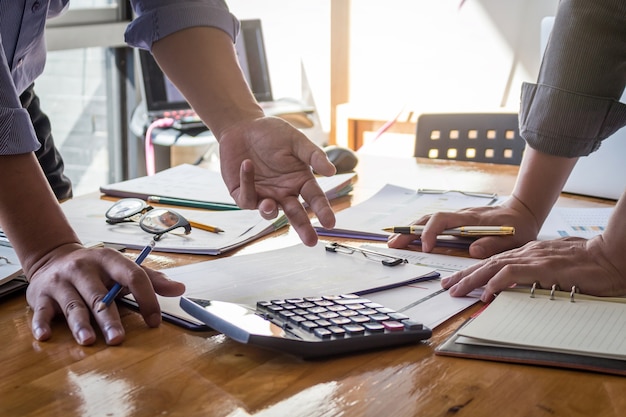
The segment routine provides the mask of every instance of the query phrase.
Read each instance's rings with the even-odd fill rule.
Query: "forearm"
[[[263,116],[263,112],[250,90],[239,65],[231,38],[221,30],[207,27],[193,27],[172,34],[154,43],[152,51],[157,61],[166,74],[178,88],[201,118],[220,140],[222,131],[237,121],[253,119]]]
[[[554,156],[539,152],[527,146],[514,189],[512,195],[532,214],[536,221],[539,230],[559,196],[565,183],[577,160],[576,158],[567,158]],[[515,200],[511,200],[510,204],[516,204]]]
[[[24,271],[28,276],[45,258],[46,254],[56,247],[70,243],[80,243],[66,219],[40,168],[35,156],[31,153],[8,156],[0,156],[0,225],[9,238],[22,264]]]
[[[607,257],[622,274],[626,274],[626,190],[618,202],[605,230],[602,235],[605,246],[604,249]]]

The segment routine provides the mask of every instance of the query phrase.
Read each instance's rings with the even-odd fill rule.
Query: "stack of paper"
[[[105,194],[116,197],[133,197],[145,200],[151,196],[182,199],[202,202],[235,205],[235,200],[231,197],[220,173],[189,164],[183,164],[159,172],[152,176],[146,176],[133,179],[100,187],[100,191]],[[355,172],[354,173],[340,174],[330,177],[318,177],[317,180],[329,199],[348,194],[352,189],[352,183],[355,177]]]
[[[9,246],[0,244],[0,297],[24,288],[27,286],[27,282],[22,270],[20,263],[14,250]]]

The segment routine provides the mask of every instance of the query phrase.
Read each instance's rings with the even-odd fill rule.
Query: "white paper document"
[[[367,292],[378,289],[402,285],[432,276],[435,268],[407,263],[391,266],[384,266],[381,261],[367,258],[358,252],[351,254],[325,251],[325,242],[319,242],[314,248],[300,244],[285,248],[260,253],[223,258],[162,270],[169,278],[186,284],[185,296],[244,304],[255,306],[257,301],[285,298],[330,295]],[[179,307],[179,297],[159,297],[162,311],[168,315],[184,319],[191,323],[201,324],[198,320],[190,316]]]
[[[382,230],[387,227],[408,225],[422,216],[430,213],[455,211],[467,207],[493,205],[498,201],[497,196],[466,193],[455,191],[423,192],[394,185],[387,184],[373,196],[365,201],[336,213],[336,224],[334,229],[324,229],[318,222],[313,225],[321,236],[329,236],[386,241],[391,234]],[[452,242],[456,241],[463,245],[468,244],[466,239],[453,238],[445,240]]]
[[[584,208],[554,207],[547,218],[542,227],[538,236],[538,240],[548,240],[571,236],[584,238],[588,239],[600,234],[607,228],[609,218],[614,211],[614,207]]]
[[[453,297],[441,287],[441,279],[408,284],[403,286],[369,294],[368,298],[408,316],[413,320],[420,322],[429,327],[433,328],[479,301],[482,290],[477,290],[464,297]],[[481,261],[477,259],[386,248],[379,246],[364,245],[363,247],[373,249],[385,253],[406,258],[410,263],[435,268],[442,278],[446,277],[457,271],[464,269]]]

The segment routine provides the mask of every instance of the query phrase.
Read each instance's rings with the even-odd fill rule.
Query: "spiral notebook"
[[[466,323],[445,342],[436,349],[436,354],[499,361],[569,368],[622,375],[626,375],[626,298],[593,297],[570,292],[547,290],[535,290],[532,295],[529,289],[518,288],[504,291],[479,314]]]

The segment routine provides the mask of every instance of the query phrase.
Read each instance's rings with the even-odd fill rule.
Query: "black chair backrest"
[[[417,122],[415,149],[414,156],[432,159],[440,159],[495,163],[500,164],[519,165],[521,161],[526,142],[519,136],[518,113],[426,113],[419,116]]]

